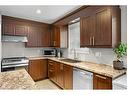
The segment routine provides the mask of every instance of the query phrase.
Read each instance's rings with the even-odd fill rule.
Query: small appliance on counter
[[[56,57],[56,49],[44,49],[42,52],[43,56],[48,57]]]
[[[62,57],[62,53],[60,49],[57,49],[57,57],[60,58]]]
[[[1,70],[2,72],[7,71],[13,70],[23,67],[21,68],[25,68],[27,70],[28,69],[29,59],[27,57],[12,57],[8,58],[3,58],[1,64]]]

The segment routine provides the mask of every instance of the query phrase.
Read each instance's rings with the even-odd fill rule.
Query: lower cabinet
[[[97,74],[94,73],[93,76],[93,89],[96,89],[94,90],[99,89],[106,89],[104,90],[108,89],[112,89],[112,78],[104,76]]]
[[[48,64],[47,66],[47,60],[43,59],[39,59],[35,60],[30,60],[28,68],[28,72],[33,79],[35,81],[47,78],[48,74],[47,76],[47,71],[48,67],[47,69]]]
[[[68,65],[64,65],[64,88],[67,89],[73,89],[73,67]]]
[[[73,87],[73,67],[68,65],[63,64],[55,61],[49,60],[48,63],[48,75],[49,79],[55,83],[60,87],[63,89],[72,89]]]

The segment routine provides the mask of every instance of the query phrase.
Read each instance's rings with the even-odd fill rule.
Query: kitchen
[[[86,89],[127,89],[126,78],[126,69],[120,70],[115,70],[113,67],[113,62],[115,58],[113,50],[114,46],[121,41],[126,43],[127,38],[126,37],[126,23],[127,11],[126,13],[127,6],[54,6],[42,6],[33,8],[29,6],[20,7],[18,6],[0,6],[1,17],[2,29],[1,27],[2,35],[2,54],[1,73],[0,77],[6,80],[8,78],[14,79],[11,77],[6,77],[15,74],[13,73],[18,73],[20,82],[17,81],[18,86],[12,83],[12,86],[6,86],[1,80],[1,89],[37,89],[37,88],[33,86],[35,84],[37,87],[37,82],[41,81],[45,81],[46,78],[48,82],[50,82],[60,89],[68,89],[72,90],[79,89],[85,90]],[[56,9],[61,9],[56,12],[57,15],[59,13],[64,16],[58,17],[53,21],[48,21],[46,17],[43,19],[39,16],[43,16],[43,11],[49,12],[49,14],[45,13],[47,17]],[[23,76],[29,77],[28,78],[26,82],[26,87],[20,83],[24,79],[20,77]],[[26,18],[22,15],[24,11],[17,12],[17,10],[23,9],[26,10]],[[37,14],[28,13],[29,10],[35,10]],[[8,75],[7,76],[3,78],[4,74]],[[22,68],[26,68],[25,72]],[[10,85],[11,82],[6,82]],[[15,70],[19,68],[21,70]],[[24,75],[20,75],[21,72]],[[44,21],[47,22],[49,23],[44,23]],[[31,19],[36,18],[33,20]],[[103,31],[103,33],[100,32]],[[38,88],[39,89],[43,88]]]

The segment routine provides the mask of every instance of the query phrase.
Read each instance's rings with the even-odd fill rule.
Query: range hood
[[[28,42],[27,37],[25,36],[7,36],[3,35],[2,37],[2,41],[9,42]]]

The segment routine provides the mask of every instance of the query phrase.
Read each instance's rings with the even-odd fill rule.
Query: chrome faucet
[[[74,59],[77,60],[78,59],[75,47],[73,50],[74,50]]]

